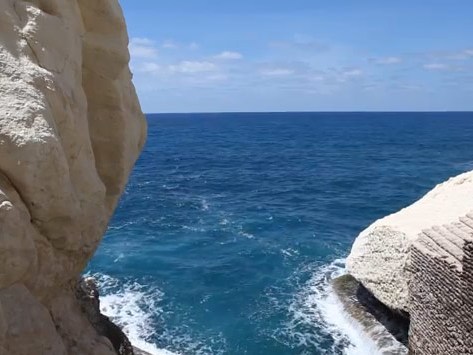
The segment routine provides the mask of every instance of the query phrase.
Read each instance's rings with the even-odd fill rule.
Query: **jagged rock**
[[[473,209],[473,172],[468,172],[453,178],[439,185],[414,204],[394,214],[378,220],[360,234],[356,240],[347,261],[347,271],[359,281],[379,300],[384,304],[394,310],[408,312],[410,308],[409,283],[412,278],[412,271],[410,267],[411,246],[419,237],[422,231],[436,225],[442,225],[454,223]]]
[[[77,278],[96,249],[127,181],[129,173],[145,141],[146,125],[131,80],[126,26],[117,0],[2,0],[0,4],[0,353],[9,355],[84,354],[115,354],[110,340],[98,334],[76,300],[75,285]]]
[[[130,342],[124,332],[107,317],[100,312],[100,305],[99,292],[96,284],[93,278],[88,277],[86,278],[81,278],[77,284],[76,289],[76,297],[80,305],[82,310],[86,315],[89,321],[97,332],[99,334],[110,340],[117,354],[122,355],[134,355],[134,350]]]

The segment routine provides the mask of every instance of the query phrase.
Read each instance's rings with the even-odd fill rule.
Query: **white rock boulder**
[[[473,210],[473,171],[459,175],[437,186],[418,201],[398,212],[378,220],[361,233],[354,242],[351,252],[347,260],[347,271],[364,285],[377,299],[392,309],[409,312],[409,298],[408,285],[411,275],[409,268],[409,253],[410,247],[422,231],[435,226],[453,223]]]

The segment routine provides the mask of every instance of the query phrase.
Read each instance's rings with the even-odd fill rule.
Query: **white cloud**
[[[455,52],[451,52],[446,55],[445,54],[445,59],[452,60],[467,60],[473,58],[473,48],[468,48],[463,50]]]
[[[172,72],[188,74],[198,73],[205,72],[209,72],[217,70],[217,66],[214,63],[206,61],[183,61],[177,64],[169,66],[169,70]]]
[[[161,72],[162,71],[162,67],[158,64],[153,62],[146,62],[136,67],[136,71],[141,73],[145,73],[156,74]]]
[[[177,43],[172,40],[165,40],[162,45],[163,48],[168,49],[176,49],[180,46]]]
[[[130,54],[132,58],[150,59],[154,59],[158,56],[158,52],[153,41],[149,39],[145,38],[132,38],[129,45]]]
[[[133,44],[147,46],[153,46],[155,42],[147,38],[141,38],[135,37],[131,39],[130,43]]]
[[[151,61],[147,61],[145,62],[138,62],[133,65],[133,71],[138,74],[147,75],[152,74],[161,77],[167,77],[177,75],[185,76],[191,74],[204,74],[209,77],[215,78],[220,77],[223,75],[218,69],[217,65],[211,62],[203,61],[183,61],[173,64],[161,64]]]
[[[375,59],[375,63],[385,65],[389,65],[398,64],[402,62],[402,59],[398,57],[384,57],[386,58],[381,58]]]
[[[196,50],[200,48],[199,44],[195,42],[193,42],[189,44],[188,48],[192,50]]]
[[[354,77],[358,77],[363,75],[363,71],[360,69],[350,69],[342,72],[342,75],[349,78]]]
[[[445,64],[439,63],[427,63],[429,64],[424,64],[424,66],[423,66],[425,69],[434,71],[437,70],[445,70],[449,69],[449,66]]]
[[[334,75],[332,78],[335,82],[340,83],[345,83],[349,81],[360,77],[364,74],[362,70],[358,68],[339,68],[341,69],[337,69],[334,71]]]
[[[283,40],[271,41],[269,44],[270,47],[274,48],[294,50],[295,49],[307,51],[306,50],[312,51],[323,52],[330,50],[330,46],[325,43],[319,41],[310,36],[302,34],[295,34],[292,39],[287,40]]]
[[[322,82],[326,80],[325,76],[321,75],[314,75],[314,76],[307,78],[310,80],[308,81],[318,82]]]
[[[423,87],[419,85],[413,84],[401,84],[397,87],[399,87],[399,89],[411,91],[419,91],[423,90]]]
[[[224,74],[216,73],[217,74],[212,74],[207,76],[206,79],[208,81],[223,81],[228,79],[228,76]]]
[[[273,69],[264,69],[260,71],[261,74],[265,76],[274,76],[272,77],[288,76],[294,74],[294,70],[285,68],[275,68]]]
[[[244,56],[240,53],[231,51],[225,51],[219,54],[214,57],[215,59],[228,60],[236,60],[244,58],[242,57]]]
[[[183,49],[196,50],[200,48],[199,44],[196,42],[192,42],[187,44],[185,43],[180,43],[171,39],[168,39],[163,42],[161,46],[164,49],[174,50],[179,49]]]

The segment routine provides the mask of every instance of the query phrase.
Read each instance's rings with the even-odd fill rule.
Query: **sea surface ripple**
[[[330,279],[343,272],[344,260],[356,235],[376,219],[396,211],[413,202],[435,185],[449,177],[473,168],[473,115],[469,113],[277,113],[273,114],[204,114],[148,115],[149,139],[102,244],[86,271],[97,276],[102,291],[102,310],[123,326],[135,344],[153,353],[257,355],[326,354],[371,354],[374,350],[344,315],[330,288]]]

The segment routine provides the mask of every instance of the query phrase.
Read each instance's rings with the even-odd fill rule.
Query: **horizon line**
[[[338,111],[201,111],[191,112],[193,111],[185,112],[145,112],[144,115],[169,115],[192,114],[270,114],[293,113],[297,114],[300,113],[473,113],[473,110],[437,110],[433,111],[421,110],[411,110],[387,111],[379,110],[381,111],[371,110],[360,110],[358,111],[340,110]]]

